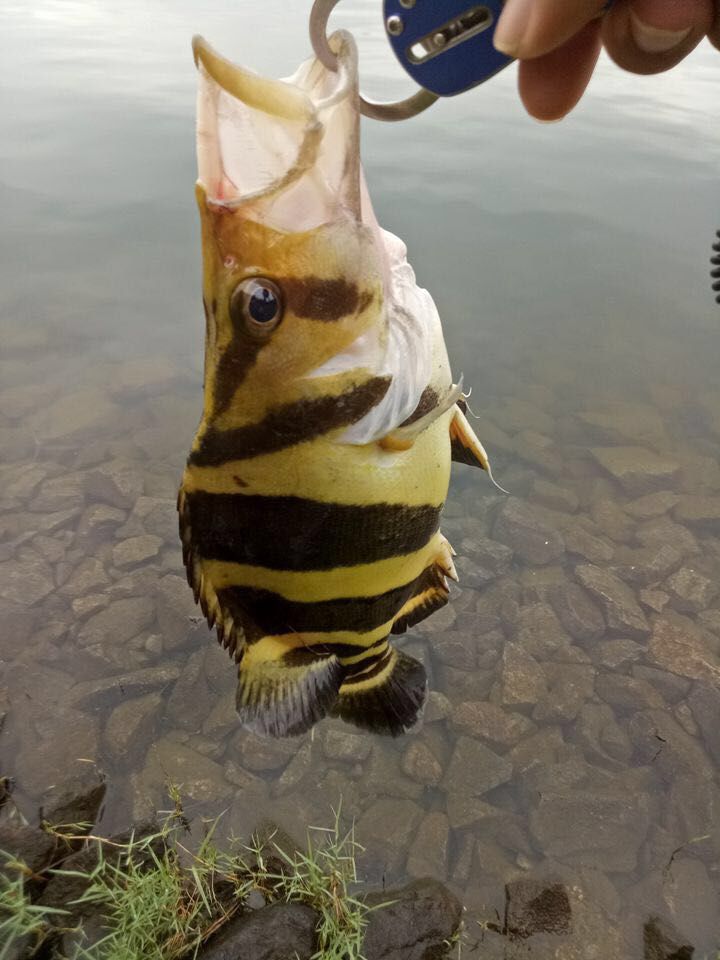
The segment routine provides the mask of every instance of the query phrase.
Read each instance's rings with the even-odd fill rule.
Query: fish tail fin
[[[279,659],[261,659],[254,655],[254,645],[248,648],[240,663],[236,699],[236,709],[243,726],[261,735],[277,738],[302,734],[327,715],[338,694],[344,670],[335,656],[320,657],[311,651],[303,648],[292,650]]]
[[[359,665],[364,669],[346,673],[331,713],[354,725],[375,733],[399,736],[414,727],[421,716],[427,693],[427,678],[424,667],[419,661],[389,645],[380,658],[374,658],[371,666],[367,667],[367,661]]]

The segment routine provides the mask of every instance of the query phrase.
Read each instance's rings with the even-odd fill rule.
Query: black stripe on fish
[[[373,679],[385,669],[390,659],[396,654],[392,648],[388,647],[385,651],[375,655],[371,658],[349,668],[343,678],[342,685],[346,692],[354,685]]]
[[[368,307],[374,298],[374,294],[370,291],[360,292],[357,285],[342,278],[334,279],[327,279],[310,276],[301,278],[278,278],[277,281],[287,299],[289,309],[295,316],[325,322],[335,322],[348,315],[361,313]]]
[[[264,635],[345,631],[368,632],[391,620],[397,611],[412,593],[415,584],[411,582],[374,596],[345,597],[313,602],[292,601],[274,592],[257,588],[238,586],[225,587],[217,591],[218,601],[224,612],[244,625],[247,640],[252,643]]]
[[[401,427],[409,425],[415,422],[435,408],[438,405],[439,397],[437,393],[432,387],[428,386],[424,390],[415,409],[407,419],[400,424]]]
[[[441,506],[390,504],[348,505],[318,501],[292,496],[269,496],[236,494],[215,494],[202,491],[185,493],[181,520],[184,527],[192,531],[192,551],[201,558],[262,566],[272,569],[295,571],[324,570],[367,563],[411,553],[426,545],[439,527]]]
[[[338,395],[304,399],[278,407],[267,414],[260,422],[222,431],[209,428],[202,437],[198,448],[189,455],[188,463],[197,466],[217,466],[228,461],[246,459],[270,453],[311,440],[334,429],[349,426],[363,418],[385,395],[391,383],[391,377],[375,377]]]
[[[227,409],[238,389],[255,363],[259,352],[269,341],[264,341],[247,337],[243,337],[236,334],[219,358],[216,368],[213,393],[213,416],[217,417]]]

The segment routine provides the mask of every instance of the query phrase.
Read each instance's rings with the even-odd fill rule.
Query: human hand
[[[519,93],[526,110],[535,118],[546,121],[559,119],[567,114],[581,98],[593,72],[602,45],[619,66],[634,73],[651,74],[668,70],[687,56],[706,35],[720,50],[720,0],[617,0],[604,16],[605,0],[507,0],[495,32],[495,46],[503,52],[519,59]]]

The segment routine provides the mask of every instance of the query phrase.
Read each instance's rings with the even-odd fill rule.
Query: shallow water
[[[542,126],[527,120],[515,99],[513,67],[480,90],[397,127],[368,123],[363,147],[378,217],[408,242],[411,260],[439,303],[454,368],[472,385],[477,426],[511,501],[470,468],[456,467],[444,527],[457,551],[461,581],[451,605],[406,636],[406,646],[426,661],[433,694],[423,730],[396,742],[373,739],[329,721],[301,740],[268,745],[238,730],[233,715],[234,670],[200,621],[184,580],[176,531],[174,492],[200,409],[202,342],[198,239],[192,193],[194,78],[188,38],[199,30],[226,53],[265,72],[288,73],[306,52],[304,4],[227,4],[63,2],[5,3],[0,19],[7,42],[2,72],[0,353],[0,605],[3,669],[0,692],[2,770],[16,775],[16,801],[28,813],[76,758],[97,759],[112,778],[102,829],[111,830],[163,803],[164,780],[182,782],[189,815],[214,815],[227,808],[227,827],[246,834],[265,816],[300,834],[306,823],[326,823],[339,796],[367,850],[360,867],[373,883],[429,874],[448,880],[467,903],[468,939],[484,938],[482,956],[640,958],[643,924],[653,915],[669,919],[701,956],[719,946],[720,761],[720,392],[717,385],[718,313],[710,292],[707,256],[720,216],[720,130],[717,101],[720,59],[708,46],[667,77],[630,79],[603,62],[581,107],[562,125]],[[572,909],[571,931],[510,943],[477,925],[504,917],[504,884],[520,878],[564,883]],[[407,86],[383,48],[375,15],[348,1],[337,17],[360,38],[363,82],[370,94],[400,94]]]

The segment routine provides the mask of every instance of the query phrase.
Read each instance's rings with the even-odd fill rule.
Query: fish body
[[[238,662],[237,710],[245,725],[272,737],[301,733],[327,714],[337,715],[363,728],[398,735],[415,724],[425,702],[427,682],[423,665],[394,647],[389,640],[448,602],[447,577],[456,578],[451,549],[439,529],[449,483],[451,456],[487,468],[486,455],[463,415],[460,385],[453,383],[438,314],[430,295],[417,285],[402,241],[378,227],[360,169],[356,53],[351,36],[339,32],[332,39],[340,68],[332,72],[313,59],[287,81],[265,80],[220,58],[202,39],[193,42],[199,73],[197,200],[201,218],[206,343],[203,415],[187,461],[178,500],[184,559],[190,584],[218,638]]]

